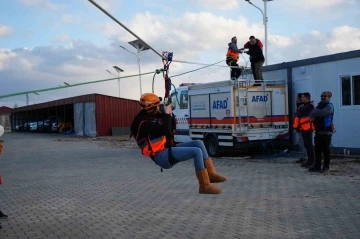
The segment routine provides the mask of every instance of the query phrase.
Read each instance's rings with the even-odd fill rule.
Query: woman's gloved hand
[[[164,107],[164,111],[166,114],[170,114],[171,116],[172,112],[172,106],[170,105],[168,105]]]

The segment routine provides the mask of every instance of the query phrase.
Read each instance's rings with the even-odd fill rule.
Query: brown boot
[[[211,183],[215,183],[227,181],[227,178],[223,176],[216,173],[215,167],[213,163],[211,158],[207,158],[209,159],[204,160],[205,166],[207,168],[209,175],[210,181]]]
[[[202,169],[204,170],[196,171],[196,175],[199,182],[199,193],[202,194],[220,194],[222,191],[223,190],[211,184],[210,181],[207,169],[206,168]]]

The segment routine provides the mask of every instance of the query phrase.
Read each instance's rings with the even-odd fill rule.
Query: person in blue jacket
[[[315,136],[314,140],[315,146],[315,163],[313,167],[308,170],[311,172],[325,172],[329,171],[330,157],[330,148],[332,136],[334,132],[333,118],[334,116],[334,107],[332,103],[330,103],[330,99],[332,96],[332,92],[326,91],[321,94],[321,100],[318,104],[316,108],[310,113],[310,118],[312,118],[315,130]],[[322,166],[322,153],[324,157],[324,161]]]

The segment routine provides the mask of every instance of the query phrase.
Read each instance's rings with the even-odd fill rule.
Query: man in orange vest
[[[295,112],[295,116],[293,122],[293,128],[297,130],[296,131],[298,138],[298,142],[300,149],[300,159],[295,162],[298,163],[302,163],[306,161],[307,159],[307,154],[306,149],[304,145],[304,143],[300,130],[298,130],[299,124],[298,112],[300,112],[300,111],[304,105],[301,101],[302,93],[298,93],[296,99],[296,105],[297,107]]]
[[[301,100],[303,104],[303,105],[302,109],[298,112],[299,122],[298,130],[300,131],[303,139],[305,148],[306,148],[307,156],[308,158],[306,162],[302,163],[301,167],[310,167],[314,164],[315,160],[315,159],[313,143],[312,137],[313,139],[313,125],[310,117],[310,113],[312,112],[314,108],[314,104],[310,101],[311,97],[310,93],[307,92],[302,94]]]
[[[226,56],[226,64],[229,66],[231,66],[231,79],[234,80],[238,79],[242,73],[237,62],[239,58],[239,53],[243,53],[242,52],[243,49],[238,49],[237,44],[237,39],[235,35],[228,44],[228,50]]]
[[[142,150],[142,154],[151,158],[160,168],[168,169],[172,168],[176,163],[188,160],[194,157],[194,164],[197,178],[199,182],[199,193],[206,194],[219,194],[223,190],[210,183],[219,183],[228,180],[224,176],[217,174],[215,167],[212,160],[209,156],[202,140],[195,140],[175,145],[174,138],[174,133],[176,130],[176,120],[172,112],[171,104],[162,108],[164,109],[160,111],[160,100],[158,96],[152,93],[146,93],[141,96],[139,103],[142,109],[135,117],[131,126],[131,136],[134,136],[140,149]]]

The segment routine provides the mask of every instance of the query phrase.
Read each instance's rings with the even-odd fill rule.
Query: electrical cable
[[[211,64],[209,64],[206,66],[196,69],[186,72],[171,76],[171,78],[172,78],[186,74],[200,70],[214,65],[224,61],[225,60],[221,60],[221,61]]]
[[[156,69],[155,72],[149,72],[140,74],[124,76],[114,78],[110,78],[101,80],[91,81],[74,84],[62,86],[47,88],[35,90],[19,92],[5,95],[0,95],[0,99],[2,98],[6,98],[15,96],[28,94],[32,93],[43,92],[61,89],[78,86],[89,84],[99,83],[114,80],[119,80],[117,79],[136,77],[140,75],[143,75],[154,74],[153,79],[153,86],[156,74],[161,74],[159,73],[164,72],[164,69]],[[185,72],[172,76],[170,77],[175,77],[189,73],[203,69],[214,65],[222,61],[220,61],[215,63],[209,64],[207,66],[192,70]],[[154,93],[154,85],[152,89]],[[173,84],[171,85],[175,87]]]
[[[139,74],[135,74],[137,75],[131,75],[113,78],[103,79],[104,80],[91,81],[79,83],[68,85],[61,86],[48,88],[35,90],[20,92],[4,95],[0,95],[0,98],[5,98],[21,95],[32,93],[42,92],[55,90],[60,89],[73,87],[82,85],[98,83],[107,81],[116,80],[124,78],[136,77],[139,76]],[[146,75],[155,73],[153,72],[146,72],[148,73],[144,73],[140,74],[141,75]]]

